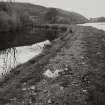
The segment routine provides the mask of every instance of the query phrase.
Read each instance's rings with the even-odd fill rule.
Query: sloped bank
[[[42,53],[39,56],[32,59],[26,63],[22,65],[18,66],[18,67],[11,71],[11,74],[7,76],[4,80],[0,82],[0,100],[1,104],[7,103],[11,103],[8,105],[27,105],[25,104],[34,105],[32,104],[39,105],[50,105],[48,104],[57,105],[105,105],[105,84],[104,86],[105,78],[104,80],[105,74],[105,69],[104,71],[105,65],[104,59],[105,57],[105,32],[91,27],[75,26],[69,26],[67,32],[63,33],[60,37],[52,41],[52,45],[48,46],[46,46]],[[50,75],[48,72],[46,71],[50,71]]]

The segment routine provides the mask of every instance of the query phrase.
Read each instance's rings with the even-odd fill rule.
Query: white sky
[[[105,16],[105,11],[104,13],[105,7],[105,0],[15,0],[21,2],[21,1],[23,2],[27,2],[36,4],[45,6],[50,7],[54,7],[61,8],[67,10],[76,12],[81,14],[85,16],[91,18],[89,17],[94,17]]]

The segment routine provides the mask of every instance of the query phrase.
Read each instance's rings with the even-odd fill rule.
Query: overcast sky
[[[105,16],[105,0],[15,0],[17,1],[34,3],[35,4],[41,5],[49,7],[55,7],[60,8],[71,11],[77,12],[85,16],[91,18],[89,17],[94,17]]]

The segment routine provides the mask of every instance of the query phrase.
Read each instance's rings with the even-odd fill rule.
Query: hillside
[[[88,19],[87,19],[83,16],[77,13],[73,12],[66,11],[61,9],[55,8],[49,8],[46,14],[45,15],[45,20],[49,22],[50,23],[65,24],[78,24],[82,23],[80,24],[88,22]]]
[[[33,26],[31,25],[33,24],[54,23],[61,23],[59,24],[63,23],[70,24],[83,23],[87,21],[88,20],[84,17],[76,13],[72,12],[64,11],[60,9],[51,8],[47,8],[42,6],[29,4],[27,3],[14,3],[0,2],[0,31],[11,31],[19,29],[27,25]],[[52,22],[52,17],[53,19],[55,22]],[[52,14],[48,16],[47,14]],[[55,14],[54,12],[55,10]]]
[[[45,7],[35,5],[24,3],[12,3],[0,2],[0,31],[13,31],[23,27],[24,26],[28,24],[31,24],[32,26],[33,20],[31,17],[32,16],[37,16],[41,18],[40,20],[42,20],[44,12],[47,10]]]
[[[60,36],[52,41],[52,45],[46,46],[42,53],[38,56],[34,58],[22,65],[20,65],[16,68],[0,82],[0,104],[6,105],[8,102],[8,105],[50,105],[101,105],[105,105],[105,83],[104,85],[105,79],[105,69],[104,71],[105,65],[104,59],[105,57],[105,32],[91,27],[76,26],[74,25],[68,26],[64,25],[62,26],[67,28],[67,31],[60,33],[59,32]]]
[[[82,24],[88,22],[88,19],[85,17],[77,13],[73,12],[65,11],[66,10],[57,9],[58,11],[59,23],[62,22],[60,23],[65,23],[69,24],[67,23],[72,24]],[[60,21],[63,20],[64,19],[64,22]],[[62,20],[60,20],[60,19],[61,19]]]

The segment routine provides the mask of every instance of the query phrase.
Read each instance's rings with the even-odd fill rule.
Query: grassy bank
[[[26,63],[22,65],[19,65],[18,67],[11,71],[11,72],[4,80],[0,82],[0,100],[1,104],[6,103],[6,101],[10,105],[24,105],[28,104],[33,105],[33,104],[42,105],[55,104],[62,105],[66,104],[67,105],[105,105],[105,100],[104,102],[105,94],[105,90],[104,92],[105,87],[104,82],[105,82],[104,78],[105,70],[104,72],[105,64],[104,60],[105,54],[104,55],[105,49],[105,44],[104,40],[105,36],[105,32],[91,27],[75,26],[69,26],[66,32],[64,33],[60,33],[60,37],[52,41],[52,45],[48,46],[46,46],[42,53],[39,56],[32,59]],[[49,69],[53,72],[59,69],[60,71],[57,77],[50,78],[42,74],[48,70]],[[30,103],[30,100],[31,100],[32,103]]]

